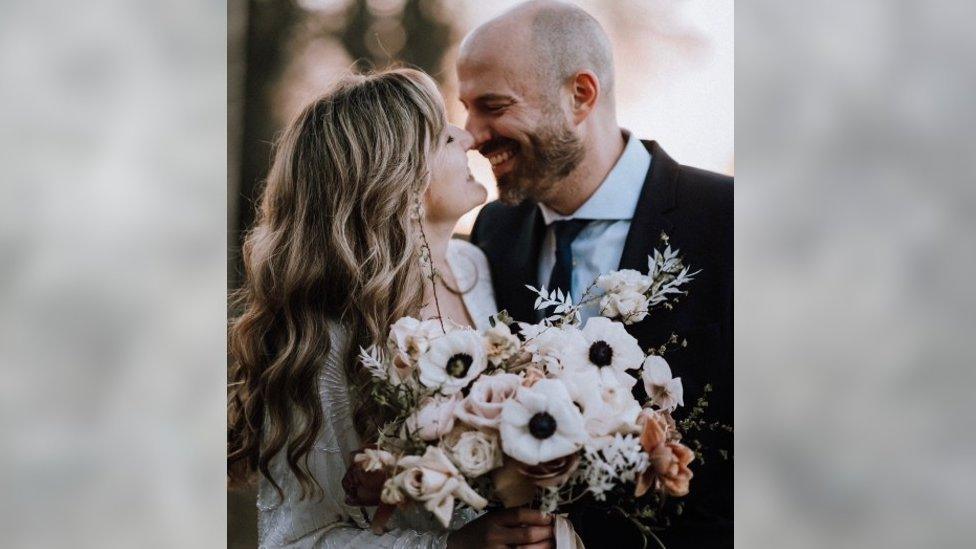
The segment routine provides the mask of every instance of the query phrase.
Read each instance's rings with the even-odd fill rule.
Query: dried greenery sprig
[[[437,273],[433,266],[431,250],[424,226],[423,219],[423,210],[419,192],[414,196],[414,208],[412,218],[418,225],[421,237],[421,266],[427,268],[426,276],[430,282],[436,312],[436,316],[443,334],[447,331],[445,327],[437,293]]]

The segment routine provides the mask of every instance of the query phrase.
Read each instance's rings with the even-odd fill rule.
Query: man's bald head
[[[527,75],[538,87],[539,91],[547,95],[553,94],[572,77],[580,71],[590,71],[596,75],[600,83],[602,99],[612,105],[614,75],[612,49],[608,38],[599,23],[589,14],[575,5],[551,0],[537,0],[523,3],[478,27],[463,42],[461,48],[462,63],[467,57],[474,60],[502,54],[509,54],[515,69]]]
[[[512,204],[528,198],[547,204],[559,204],[568,189],[576,188],[572,182],[593,163],[584,164],[584,159],[610,158],[622,141],[614,110],[612,56],[609,41],[597,21],[580,8],[563,2],[535,1],[521,4],[474,30],[462,43],[457,64],[460,100],[467,109],[466,129],[474,138],[474,147],[489,160],[498,185],[500,200]]]

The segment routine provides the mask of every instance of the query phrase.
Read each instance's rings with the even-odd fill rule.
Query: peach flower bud
[[[650,456],[650,465],[637,479],[635,497],[642,497],[652,486],[672,496],[683,496],[688,493],[690,480],[694,475],[688,466],[694,458],[694,452],[679,442],[679,437],[673,420],[668,412],[644,409],[637,420],[642,429],[640,439],[641,447]]]
[[[538,381],[545,378],[546,376],[542,368],[535,366],[530,366],[524,371],[524,375],[522,385],[526,387],[531,387]]]

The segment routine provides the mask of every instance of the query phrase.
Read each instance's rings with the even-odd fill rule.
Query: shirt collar
[[[651,161],[651,155],[639,139],[626,130],[622,130],[627,144],[615,165],[593,195],[575,212],[569,215],[562,215],[543,204],[539,204],[545,223],[548,227],[553,221],[576,218],[594,220],[628,220],[632,219]]]

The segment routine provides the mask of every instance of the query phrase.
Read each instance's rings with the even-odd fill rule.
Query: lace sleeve
[[[332,329],[332,349],[319,377],[319,389],[324,417],[323,428],[308,458],[308,468],[324,490],[320,497],[299,499],[299,483],[288,467],[283,452],[274,457],[271,464],[272,475],[282,488],[284,498],[279,498],[278,493],[267,479],[261,477],[258,498],[260,547],[309,548],[363,547],[391,549],[410,548],[444,548],[449,531],[428,522],[412,521],[398,512],[391,521],[392,531],[378,537],[369,531],[369,517],[375,509],[366,510],[346,505],[341,480],[345,473],[351,453],[361,446],[353,425],[348,388],[340,357],[345,357],[346,338],[342,329]],[[468,520],[458,520],[452,527],[457,528]]]

